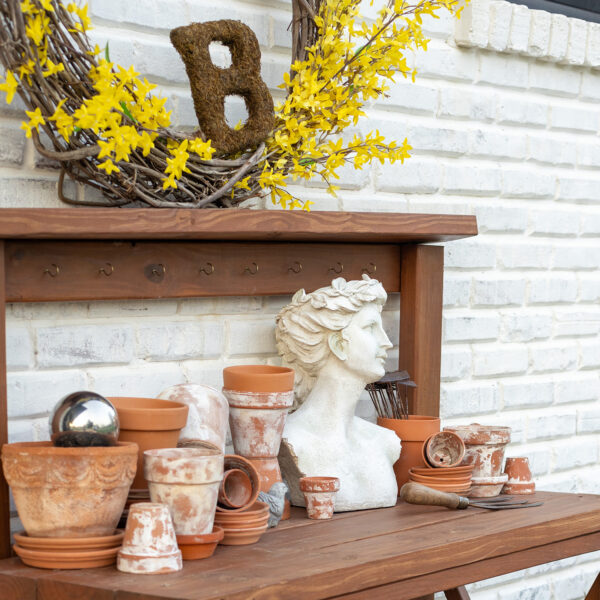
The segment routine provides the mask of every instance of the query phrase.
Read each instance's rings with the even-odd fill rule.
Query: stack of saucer
[[[28,536],[24,531],[14,535],[15,540],[14,551],[26,565],[40,568],[55,569],[77,569],[107,566],[115,563],[118,550],[122,547],[123,531],[116,529],[113,535],[81,538],[48,538]]]
[[[215,524],[224,529],[224,537],[220,543],[224,545],[246,545],[256,543],[268,528],[269,508],[267,504],[263,502],[255,502],[250,508],[241,512],[217,512],[215,515]]]
[[[448,492],[465,494],[470,490],[473,465],[466,465],[464,466],[431,468],[433,467],[412,467],[409,471],[409,480],[437,490]]]

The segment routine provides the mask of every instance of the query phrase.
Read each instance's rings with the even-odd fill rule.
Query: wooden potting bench
[[[410,395],[410,412],[437,416],[439,404],[443,260],[443,247],[426,245],[477,235],[475,217],[454,215],[409,215],[389,213],[292,212],[233,210],[75,209],[0,209],[0,443],[7,441],[5,322],[5,303],[289,294],[304,286],[308,291],[327,284],[337,275],[355,279],[365,272],[381,281],[388,292],[401,292],[399,363],[419,385]],[[26,567],[16,557],[0,561],[0,600],[88,600],[336,598],[410,599],[444,589],[451,600],[466,598],[463,584],[562,558],[600,549],[600,496],[539,493],[545,504],[539,508],[496,512],[472,508],[460,512],[402,504],[392,508],[335,515],[331,522],[311,522],[296,508],[291,519],[265,534],[256,546],[220,547],[210,560],[186,563],[180,573],[157,576],[131,576],[110,567],[80,571],[48,571]],[[0,557],[10,556],[8,489],[0,477]],[[588,598],[600,600],[600,585],[597,581]]]

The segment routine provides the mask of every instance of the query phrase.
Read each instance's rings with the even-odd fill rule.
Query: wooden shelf
[[[477,225],[475,216],[380,213],[314,212],[293,211],[224,209],[199,210],[185,209],[138,209],[96,208],[20,209],[0,209],[0,238],[7,239],[21,238],[34,239],[123,239],[253,241],[351,242],[368,243],[422,243],[454,240],[477,235]]]

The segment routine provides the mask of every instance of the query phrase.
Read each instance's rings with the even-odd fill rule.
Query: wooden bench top
[[[308,521],[303,510],[294,508],[291,519],[265,534],[257,544],[243,547],[219,546],[211,559],[185,562],[182,572],[165,575],[128,575],[109,567],[77,571],[48,571],[26,567],[16,557],[0,561],[0,594],[3,600],[158,600],[239,600],[351,598],[357,600],[408,599],[559,559],[600,549],[600,496],[539,492],[533,497],[544,502],[542,507],[515,510],[491,511],[472,507],[462,511],[400,504],[393,508],[336,514],[331,521]]]

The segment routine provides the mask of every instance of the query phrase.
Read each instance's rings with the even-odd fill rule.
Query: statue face
[[[393,346],[383,328],[379,307],[375,305],[367,305],[354,315],[350,323],[343,331],[345,361],[343,361],[346,368],[362,377],[366,383],[377,381],[385,374],[385,361],[387,357],[387,350]]]

